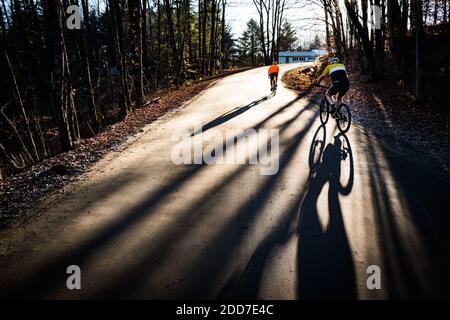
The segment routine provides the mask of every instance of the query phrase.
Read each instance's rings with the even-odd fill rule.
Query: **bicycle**
[[[349,130],[351,123],[351,114],[349,106],[345,103],[341,102],[339,106],[337,107],[335,113],[331,116],[336,119],[337,126],[341,133],[345,133]],[[324,92],[321,99],[320,108],[320,117],[321,123],[325,125],[327,123],[330,113],[330,103],[329,103],[325,93]],[[316,85],[316,87],[327,88],[328,90],[328,87],[321,85]]]
[[[271,87],[271,91],[274,96],[276,93],[277,84],[276,82],[276,78],[275,76],[271,77],[270,75]]]

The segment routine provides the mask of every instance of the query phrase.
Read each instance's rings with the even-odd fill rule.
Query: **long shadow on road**
[[[428,173],[417,165],[389,151],[383,153],[384,164],[376,152],[373,141],[368,134],[360,137],[368,148],[367,155],[370,164],[369,177],[371,194],[374,200],[375,220],[382,253],[386,286],[385,290],[388,297],[420,299],[425,298],[448,298],[450,294],[448,285],[450,281],[448,274],[450,267],[450,235],[448,231],[450,226],[450,217],[448,213],[448,196],[450,192],[450,186],[446,180]],[[384,169],[387,165],[390,177],[395,185],[396,199],[392,199],[391,191],[386,187],[388,176]],[[394,201],[401,202],[401,207],[392,205]]]
[[[300,142],[316,119],[316,114],[313,114],[308,120],[303,129],[299,131],[289,143],[289,147],[280,155],[280,171],[277,175],[271,176],[257,191],[254,196],[244,203],[240,209],[233,213],[233,218],[209,241],[206,249],[196,255],[201,259],[193,263],[192,269],[184,271],[194,279],[199,279],[195,285],[191,285],[177,295],[193,298],[209,298],[214,295],[212,286],[214,282],[221,274],[227,270],[226,266],[232,261],[231,257],[237,250],[246,231],[243,225],[248,225],[258,217],[261,209],[268,200],[275,184],[282,171],[285,170]],[[96,295],[105,296],[115,296],[119,293],[125,296],[130,296],[148,276],[153,273],[158,266],[154,261],[157,259],[161,262],[169,253],[168,248],[188,236],[186,230],[191,230],[202,221],[200,216],[193,217],[190,213],[208,212],[208,205],[215,205],[214,201],[208,203],[208,199],[212,199],[227,187],[243,173],[241,172],[249,167],[241,166],[239,170],[234,172],[197,201],[185,209],[185,215],[176,223],[184,227],[168,233],[159,241],[156,249],[147,252],[131,269],[127,269],[126,273],[113,277],[120,280],[110,284],[100,290]],[[288,128],[293,119],[297,119],[304,111],[310,108],[311,102],[295,114],[293,118],[281,125],[280,135]]]
[[[227,283],[220,294],[222,298],[229,297],[243,299],[258,299],[264,271],[267,264],[277,248],[283,246],[294,237],[298,236],[297,262],[298,274],[298,287],[297,294],[298,298],[356,298],[355,275],[351,253],[342,218],[342,211],[339,204],[338,194],[350,194],[353,184],[353,160],[351,148],[347,136],[340,134],[334,137],[334,142],[326,145],[326,126],[320,126],[315,134],[310,147],[309,160],[310,172],[305,193],[298,195],[297,205],[285,214],[280,224],[269,233],[265,237],[258,245],[241,276],[231,280],[237,284]],[[328,199],[329,217],[328,227],[324,230],[319,221],[317,208],[318,198],[326,183],[329,183]],[[341,166],[349,171],[346,185],[341,185]]]
[[[265,269],[271,255],[277,247],[298,236],[297,267],[297,297],[302,298],[357,298],[355,270],[342,216],[343,210],[339,202],[339,195],[350,194],[353,184],[353,159],[351,146],[345,135],[338,135],[327,144],[325,128],[321,126],[316,132],[310,146],[309,161],[310,171],[304,192],[298,195],[294,205],[284,213],[280,225],[270,231],[256,247],[243,272],[237,271],[226,281],[218,297],[226,298],[258,298]],[[443,208],[450,189],[448,184],[425,174],[422,170],[396,156],[384,154],[389,167],[386,169],[373,149],[373,141],[368,138],[360,143],[368,146],[365,156],[369,159],[368,188],[374,200],[375,222],[389,286],[386,290],[394,297],[448,297],[449,239],[449,216]],[[10,283],[0,289],[0,296],[41,297],[66,281],[65,269],[68,265],[88,263],[93,254],[109,245],[123,233],[151,216],[158,205],[207,167],[202,164],[181,169],[175,177],[153,192],[144,201],[135,204],[125,213],[108,225],[88,234],[72,251],[56,256],[49,256],[47,261],[33,269],[32,274],[24,274],[20,283]],[[301,141],[313,124],[314,116],[307,120],[304,127],[289,142],[280,159],[280,173],[267,179],[255,192],[255,197],[246,201],[212,239],[204,251],[198,253],[189,271],[196,275],[195,285],[187,287],[181,293],[194,297],[213,297],[217,292],[214,286],[226,277],[224,272],[228,268],[247,231],[242,228],[244,222],[250,224],[258,218],[271,194],[280,174],[288,167]],[[120,274],[104,288],[97,288],[100,295],[117,297],[133,293],[143,280],[158,267],[154,259],[168,257],[168,247],[186,238],[186,231],[202,222],[202,215],[194,213],[200,207],[203,215],[211,202],[206,199],[218,194],[248,167],[243,166],[215,185],[209,194],[201,196],[183,210],[182,220],[176,221],[184,227],[160,231],[165,234],[154,250],[145,251],[124,274]],[[418,251],[404,238],[403,227],[396,218],[397,211],[390,203],[392,195],[386,187],[386,172],[390,173],[407,216],[405,218],[415,227],[414,231],[424,239],[422,244],[428,254],[430,268],[422,268],[411,261],[411,253]],[[209,123],[209,129],[245,112],[262,101],[263,97],[240,109],[234,109]],[[297,97],[252,126],[258,129],[298,101]],[[278,127],[282,132],[312,106],[311,102]],[[106,197],[113,193],[119,194],[121,185],[105,188],[100,197]],[[327,200],[328,206],[319,203],[319,197],[323,192],[328,185]],[[123,173],[122,182],[129,183],[140,177]],[[325,224],[320,218],[325,214],[328,218]],[[345,185],[341,184],[343,177],[348,178]],[[223,146],[234,142],[226,141]]]
[[[220,125],[232,119],[249,110],[255,106],[269,99],[272,95],[267,95],[257,99],[246,105],[237,107],[227,112],[213,120],[204,125],[201,130],[195,132],[190,136],[194,136]]]
[[[65,283],[66,275],[65,270],[67,266],[75,262],[81,266],[98,250],[106,246],[132,226],[135,225],[152,214],[152,209],[169,195],[207,166],[201,165],[195,165],[181,171],[178,176],[151,194],[148,199],[135,205],[128,213],[121,216],[111,224],[101,229],[93,234],[86,235],[86,240],[82,241],[79,245],[68,253],[55,256],[49,256],[46,262],[35,267],[30,274],[24,274],[19,284],[17,283],[6,282],[6,285],[0,289],[0,295],[8,297],[42,297],[58,287],[61,283]],[[291,106],[293,102],[286,105]],[[230,143],[228,140],[224,145]],[[284,110],[285,106],[279,109]],[[275,116],[275,112],[270,116]],[[310,108],[307,105],[305,109]],[[302,114],[301,110],[298,115]]]

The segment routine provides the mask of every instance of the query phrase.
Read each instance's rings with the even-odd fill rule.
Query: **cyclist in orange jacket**
[[[277,84],[279,69],[279,68],[276,61],[269,67],[268,74],[268,75],[270,79],[271,88],[272,86],[272,81],[274,78],[275,82],[275,86]]]

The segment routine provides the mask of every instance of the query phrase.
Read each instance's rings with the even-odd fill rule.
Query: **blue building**
[[[327,50],[321,50],[317,49],[317,50],[304,51],[300,52],[296,51],[280,51],[279,54],[279,61],[277,61],[281,64],[287,63],[304,62],[313,62],[317,60],[321,55],[327,54]]]

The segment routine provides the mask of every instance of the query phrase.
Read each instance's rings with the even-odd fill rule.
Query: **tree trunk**
[[[438,14],[439,7],[438,0],[434,0],[434,23],[436,26],[437,22]]]
[[[159,72],[161,61],[161,23],[162,25],[161,18],[161,7],[160,0],[157,0],[157,62],[155,74],[155,87],[158,87]]]
[[[416,4],[415,0],[411,2],[410,13],[410,26],[411,30],[415,35],[416,21]]]
[[[172,7],[169,0],[165,0],[165,6],[167,18],[168,38],[169,45],[171,49],[172,53],[172,56],[174,60],[175,70],[177,78],[176,83],[178,87],[179,84],[179,71],[178,73],[179,67],[178,54],[175,40],[175,36],[173,23],[172,12]]]
[[[0,26],[2,39],[1,39],[3,42],[3,36],[7,35],[6,34],[6,28],[5,23],[3,19],[3,10],[1,6],[0,7]]]
[[[269,23],[270,6],[271,2],[269,0],[268,3],[269,5],[265,7],[266,11],[266,31],[267,47],[266,47],[268,59],[266,62],[267,65],[272,63],[273,61],[273,53],[270,49],[270,42],[271,44],[270,37],[270,30],[269,26],[270,22]]]
[[[207,28],[208,6],[208,2],[207,0],[203,0],[203,12],[202,39],[202,74],[205,76],[207,73],[207,50],[206,41],[207,33],[206,35]]]
[[[210,55],[209,64],[210,62],[209,71],[209,75],[211,75],[214,73],[215,65],[216,42],[216,12],[217,0],[211,0],[211,20],[210,41]]]
[[[383,43],[382,24],[379,29],[375,29],[375,45],[376,67],[376,78],[380,79],[382,77],[383,71],[383,62],[384,58],[383,56],[384,52]],[[376,6],[378,6],[381,13],[381,0],[375,0],[374,2]]]
[[[89,16],[89,12],[87,0],[82,0],[82,4],[84,19],[85,26],[82,30],[81,51],[81,59],[83,62],[84,72],[87,83],[86,84],[88,96],[88,107],[90,111],[91,115],[92,126],[95,130],[100,126],[101,120],[101,116],[98,114],[95,99],[94,91],[92,83],[91,70],[91,64],[93,60],[92,50],[87,48],[90,48],[92,43],[92,36],[90,23]]]
[[[128,7],[130,18],[130,38],[131,60],[133,76],[134,80],[135,102],[135,106],[142,106],[144,103],[143,80],[143,70],[142,47],[142,23],[141,16],[142,18],[141,5],[140,0],[128,0]]]
[[[367,31],[366,33],[367,28],[364,28],[361,24],[358,17],[353,9],[350,4],[348,0],[344,0],[345,5],[348,13],[352,21],[355,26],[361,40],[364,51],[365,56],[368,64],[370,77],[375,80],[376,75],[375,62],[372,45],[369,38]]]
[[[424,77],[423,54],[423,23],[422,4],[422,0],[415,0],[416,4],[416,79],[415,83],[416,95],[417,100],[420,102],[424,101]]]
[[[198,0],[198,44],[197,42],[198,48],[198,58],[200,62],[202,58],[202,22],[203,18],[202,17],[202,4],[201,0]]]
[[[326,1],[327,0],[324,0],[323,3],[325,13],[325,17],[326,35],[326,47],[328,52],[332,51],[331,50],[330,37],[329,23],[327,5],[328,5]]]
[[[151,22],[149,14],[150,7],[149,0],[143,0],[142,17],[142,71],[147,80],[150,75],[150,63],[149,58],[150,54],[149,43],[149,31],[151,37],[151,31],[152,33],[151,26]],[[148,81],[147,81],[144,87],[148,87]]]
[[[226,0],[222,0],[222,12],[221,31],[221,67],[223,71],[226,67],[225,65],[226,57],[226,48],[225,29],[226,26],[225,21],[225,14],[226,4]]]
[[[187,24],[187,34],[188,46],[189,62],[192,66],[194,63],[194,59],[195,61],[194,54],[195,48],[193,48],[192,38],[191,23],[191,12],[190,7],[191,3],[190,0],[186,0],[186,8],[185,12]]]
[[[29,137],[33,152],[33,157],[30,153],[31,161],[36,162],[40,160],[39,154],[37,150],[35,142],[31,130],[28,116],[25,109],[23,101],[17,82],[15,74],[8,56],[5,49],[5,54],[8,65],[11,73],[11,77],[12,77],[18,101],[19,101],[20,109],[26,125],[27,131]]]
[[[259,12],[260,28],[260,38],[261,46],[263,51],[264,63],[267,64],[268,64],[269,59],[268,54],[269,54],[266,49],[265,42],[265,41],[264,20],[262,4],[262,0],[259,0],[259,9],[257,5],[258,14]],[[257,0],[253,0],[255,1]]]
[[[49,87],[47,91],[49,94],[54,118],[58,128],[60,144],[63,151],[69,151],[72,147],[72,141],[67,116],[68,111],[64,96],[64,81],[63,77],[64,73],[64,55],[62,45],[64,35],[61,23],[61,15],[60,1],[46,0],[43,3],[47,25],[46,36],[48,56],[48,81]]]
[[[443,0],[443,22],[446,23],[447,21],[447,0]]]
[[[111,13],[112,23],[113,30],[115,39],[114,44],[116,46],[117,58],[116,64],[118,65],[121,78],[121,85],[122,89],[119,93],[119,101],[121,113],[121,117],[125,117],[131,109],[131,105],[129,96],[129,92],[128,79],[126,71],[126,61],[124,49],[123,39],[123,35],[122,16],[121,9],[119,4],[119,0],[109,0]]]

